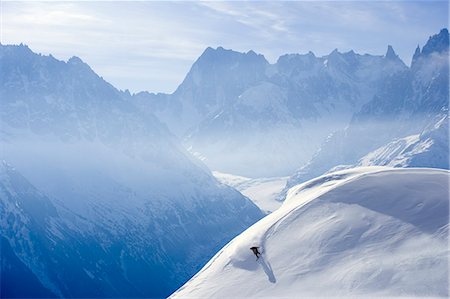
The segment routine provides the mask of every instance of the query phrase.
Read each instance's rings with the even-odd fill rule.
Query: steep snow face
[[[398,167],[429,167],[445,169],[449,169],[449,158],[448,154],[449,138],[449,127],[448,116],[446,115],[435,124],[422,132],[421,134],[409,136],[395,140],[380,148],[368,154],[359,160],[357,166],[367,166],[376,165]]]
[[[303,163],[294,173],[289,180],[284,193],[292,186],[320,175],[338,165],[383,165],[437,167],[448,168],[446,159],[449,155],[449,149],[446,125],[442,125],[442,120],[447,118],[449,101],[449,56],[448,31],[443,29],[439,34],[432,36],[422,50],[418,49],[415,54],[411,68],[388,76],[383,81],[375,96],[357,112],[353,116],[351,121],[347,128],[335,132],[324,141],[319,149],[307,163]],[[413,141],[412,137],[401,139],[413,135],[420,136],[420,141]],[[404,162],[394,162],[397,151],[402,157],[397,157]],[[420,142],[413,148],[407,146],[411,143]],[[380,157],[384,154],[391,156]],[[432,129],[437,126],[441,129]]]
[[[344,297],[381,296],[448,296],[448,285],[449,171],[426,169],[396,169],[381,167],[366,167],[327,174],[292,188],[281,208],[261,220],[229,243],[211,259],[209,263],[187,283],[169,298],[252,298],[271,297],[275,298],[313,296],[325,297],[334,296]],[[250,248],[259,245],[262,255],[257,261]]]
[[[190,277],[226,242],[262,217],[263,213],[248,199],[235,190],[218,182],[204,165],[190,155],[172,134],[151,114],[144,114],[126,99],[130,96],[117,90],[97,75],[77,57],[65,62],[59,61],[50,56],[37,55],[25,46],[0,46],[0,139],[2,143],[1,159],[11,163],[32,188],[29,194],[20,191],[22,187],[18,184],[12,190],[18,200],[36,202],[34,193],[42,193],[60,216],[42,224],[42,230],[53,232],[55,226],[61,228],[64,239],[62,252],[73,246],[75,253],[52,255],[53,234],[39,233],[30,228],[30,234],[36,234],[35,238],[21,238],[20,232],[27,227],[20,221],[14,225],[4,222],[2,227],[12,250],[29,270],[52,292],[67,297],[164,297],[171,293]],[[17,219],[15,210],[2,211],[2,219]],[[66,265],[74,275],[60,275],[58,265]],[[0,203],[13,201],[7,193],[1,193]],[[24,251],[20,241],[37,250]],[[81,281],[85,287],[80,289]]]
[[[173,95],[158,95],[143,93],[133,96],[132,101],[138,105],[142,111],[153,111],[179,136],[184,139],[186,145],[193,152],[204,158],[204,162],[211,168],[224,172],[253,177],[268,177],[288,175],[294,171],[292,160],[303,162],[310,158],[325,137],[335,130],[346,126],[354,113],[364,104],[369,101],[385,77],[408,69],[391,49],[389,57],[357,54],[353,52],[341,53],[336,50],[324,57],[317,57],[310,53],[304,55],[292,54],[281,56],[275,64],[271,65],[263,57],[252,52],[240,53],[220,48],[214,49],[208,48],[195,63],[183,82]]]

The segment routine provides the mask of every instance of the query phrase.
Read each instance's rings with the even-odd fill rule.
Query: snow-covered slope
[[[234,239],[215,255],[206,266],[170,298],[254,298],[269,297],[273,298],[315,296],[325,297],[334,296],[346,297],[353,296],[448,296],[448,272],[449,252],[448,245],[449,211],[449,172],[445,170],[429,169],[397,169],[382,167],[366,167],[337,172],[319,177],[291,189],[282,207],[258,222]],[[250,250],[251,246],[261,246],[262,256],[258,261]]]
[[[219,181],[236,189],[249,198],[263,211],[267,213],[271,213],[280,207],[283,201],[277,200],[278,193],[282,191],[286,184],[288,177],[260,178],[254,179],[245,177],[222,173],[213,170],[213,174]]]
[[[66,62],[34,53],[26,46],[0,45],[0,124],[1,158],[12,166],[1,171],[0,185],[11,183],[10,191],[0,194],[0,205],[9,202],[8,209],[2,209],[2,231],[13,252],[44,287],[64,297],[164,297],[171,293],[196,272],[216,251],[233,237],[261,218],[263,214],[252,202],[235,190],[218,182],[204,165],[190,155],[180,143],[154,115],[144,114],[126,99],[129,95],[116,89],[96,74],[87,64],[75,57]],[[43,194],[58,215],[50,222],[41,218],[41,230],[48,233],[39,233],[36,226],[30,226],[30,232],[36,238],[23,238],[20,234],[27,226],[15,215],[21,214],[23,208],[16,202],[27,202],[32,210],[40,197],[34,194]],[[17,177],[22,177],[30,187],[29,195],[18,182]],[[54,240],[63,247],[59,253],[55,254]],[[26,215],[32,223],[38,215]],[[54,232],[55,225],[61,229],[62,233]],[[72,274],[67,275],[58,265]],[[59,241],[61,233],[64,241]]]
[[[360,159],[357,166],[369,166],[374,165],[398,167],[429,167],[445,169],[450,169],[448,152],[449,142],[449,120],[446,114],[432,126],[424,130],[421,134],[413,135],[394,140],[386,145],[379,148]]]

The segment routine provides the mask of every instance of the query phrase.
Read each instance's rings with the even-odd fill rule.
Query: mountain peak
[[[84,63],[80,58],[76,56],[72,56],[67,62],[69,64],[75,65],[80,64],[84,64]]]
[[[439,35],[447,36],[448,38],[449,33],[447,28],[443,28],[442,30],[441,28]]]
[[[26,54],[34,54],[30,48],[25,44],[21,43],[17,45],[0,44],[0,49],[3,51],[9,51],[19,54],[17,53]]]
[[[217,53],[232,52],[236,52],[230,49],[225,49],[224,47],[220,46],[219,46],[215,48],[208,46],[204,51],[202,54]]]
[[[338,61],[342,59],[341,56],[342,56],[340,52],[339,52],[337,48],[333,50],[327,57],[328,60],[331,61]]]
[[[421,53],[421,50],[419,45],[417,45],[416,49],[412,58],[412,64],[418,59]]]
[[[332,56],[330,55],[335,55],[340,54],[339,50],[336,48],[328,55]]]
[[[232,50],[226,49],[225,49],[221,46],[220,46],[216,48],[211,47],[207,47],[200,56],[199,59],[209,59],[215,57],[224,56],[229,55],[235,53],[239,53]]]
[[[388,45],[387,51],[385,55],[385,58],[391,60],[393,60],[398,59],[398,55],[395,52],[392,46],[390,45]]]
[[[307,53],[308,57],[312,57],[315,58],[316,57],[314,53],[311,51],[310,51]]]
[[[225,64],[233,62],[242,61],[256,61],[263,64],[267,63],[267,62],[264,56],[253,51],[252,49],[247,52],[241,52],[235,51],[231,49],[226,49],[220,46],[215,49],[211,47],[207,47],[197,60],[196,63],[205,64],[203,63],[209,64],[213,62],[216,63],[223,63]]]
[[[422,50],[422,55],[428,55],[434,52],[441,53],[445,51],[448,51],[449,47],[449,33],[447,29],[443,27],[439,33],[430,37],[425,45]]]
[[[85,72],[85,74],[89,74],[99,77],[91,68],[91,67],[80,58],[76,56],[72,56],[67,62],[67,64],[68,66],[78,70],[81,71]]]

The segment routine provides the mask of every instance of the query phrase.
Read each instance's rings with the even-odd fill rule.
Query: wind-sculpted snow
[[[180,143],[154,115],[143,113],[128,101],[130,95],[117,90],[92,71],[87,64],[75,57],[66,62],[33,53],[27,46],[0,46],[0,122],[1,158],[14,167],[14,172],[5,171],[0,183],[15,182],[8,193],[0,193],[0,204],[7,206],[2,211],[2,233],[12,252],[7,263],[24,267],[30,282],[38,279],[36,296],[46,292],[65,297],[163,297],[170,294],[196,272],[212,255],[216,250],[263,216],[262,212],[248,199],[235,190],[218,182],[204,165],[188,153]],[[16,177],[21,177],[26,183],[18,184]],[[39,226],[31,225],[38,220]],[[39,204],[40,197],[46,200]]]
[[[282,207],[258,222],[234,239],[215,255],[206,266],[169,298],[241,298],[326,297],[421,296],[448,296],[448,274],[449,183],[450,175],[448,171],[432,169],[397,169],[382,167],[368,167],[346,170],[328,174],[291,188]],[[257,261],[250,248],[258,245],[263,254]]]

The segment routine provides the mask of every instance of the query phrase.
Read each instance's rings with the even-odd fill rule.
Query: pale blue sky
[[[279,2],[266,1],[250,2],[198,2],[184,1],[180,2],[144,1],[108,2],[102,1],[62,2],[58,1],[46,2],[31,1],[25,2],[2,1],[1,43],[6,44],[27,43],[33,51],[54,56],[64,60],[77,55],[90,65],[96,72],[118,88],[133,91],[172,92],[181,82],[192,64],[205,48],[218,46],[239,51],[253,50],[264,55],[272,64],[281,55],[287,53],[306,53],[311,50],[318,56],[326,55],[336,48],[343,52],[352,49],[359,53],[384,54],[389,43],[408,65],[417,44],[423,45],[431,34],[438,33],[441,28],[448,27],[448,2],[415,1],[361,1],[343,2],[301,1]]]

